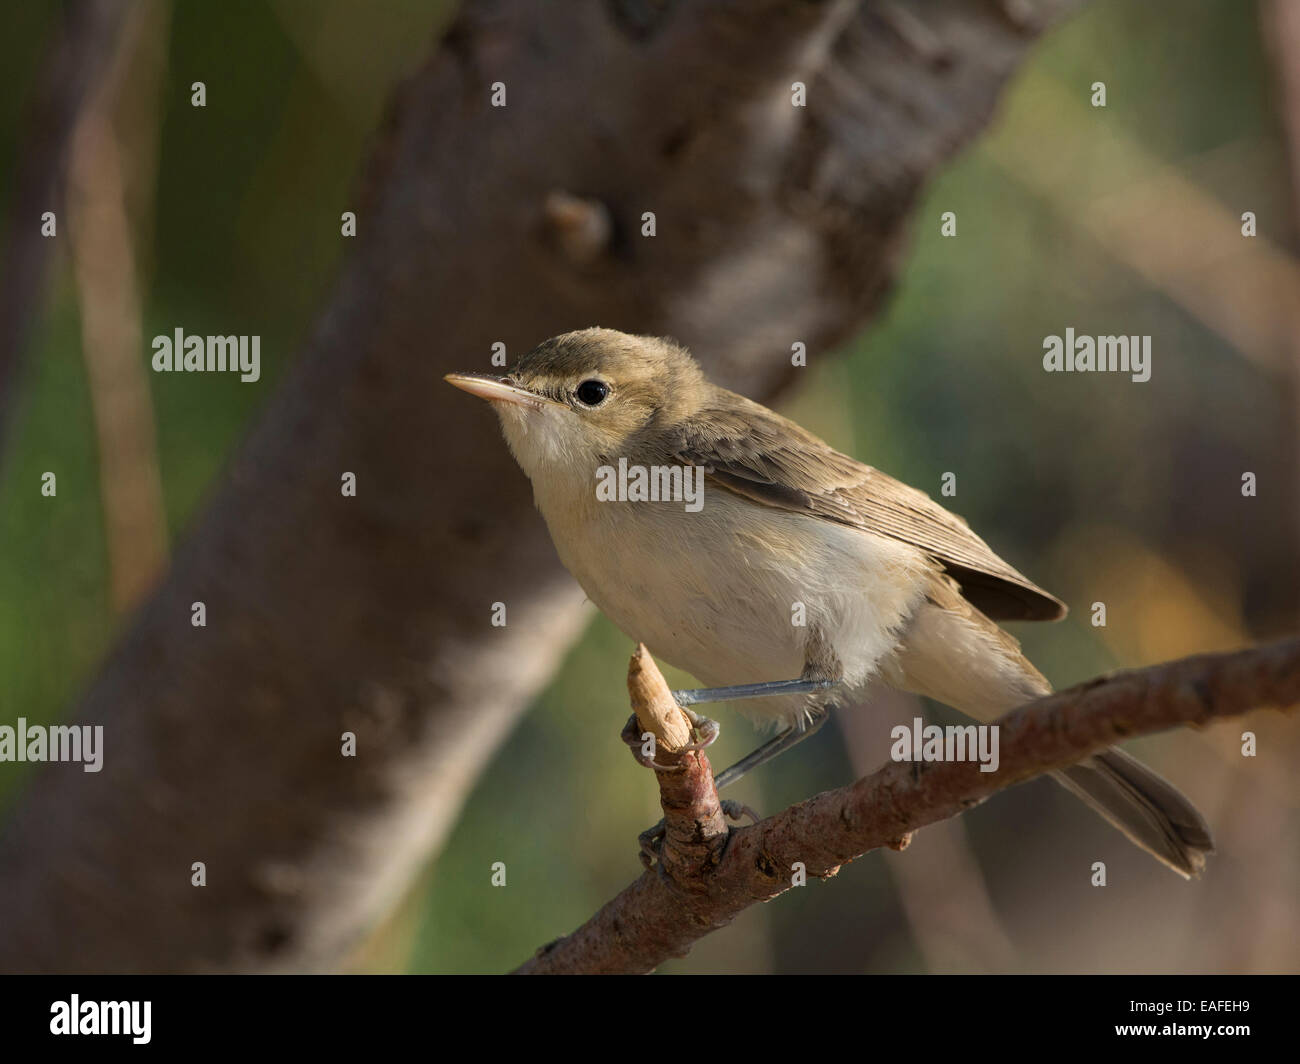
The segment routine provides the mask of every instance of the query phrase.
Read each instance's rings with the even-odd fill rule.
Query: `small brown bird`
[[[560,558],[596,605],[627,635],[710,686],[709,692],[680,692],[682,704],[745,697],[749,716],[785,727],[759,750],[717,777],[720,787],[809,734],[825,719],[830,704],[850,702],[877,681],[938,700],[983,722],[1052,690],[996,620],[1058,620],[1066,607],[998,557],[964,522],[924,494],[839,452],[785,417],[708,381],[688,352],[670,341],[595,328],[554,337],[526,354],[507,377],[449,374],[447,381],[493,403],[511,451],[529,478]],[[1185,877],[1199,873],[1213,844],[1204,819],[1176,787],[1114,747],[1062,772],[1058,780],[1138,845]]]

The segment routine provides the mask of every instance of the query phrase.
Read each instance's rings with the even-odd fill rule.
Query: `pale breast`
[[[658,657],[689,672],[708,686],[797,678],[804,670],[810,638],[817,631],[835,650],[851,688],[863,685],[880,659],[894,647],[897,630],[920,602],[928,563],[915,548],[857,530],[756,504],[721,489],[707,490],[700,512],[687,512],[680,502],[602,502],[537,498],[563,562],[598,607],[630,638],[643,642]],[[801,700],[765,699],[736,705],[754,717],[792,716]]]

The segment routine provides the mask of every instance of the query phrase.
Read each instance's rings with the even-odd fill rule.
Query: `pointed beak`
[[[501,378],[478,374],[451,373],[443,377],[447,382],[460,389],[489,401],[510,403],[539,409],[544,405],[562,405],[550,399],[514,385]]]

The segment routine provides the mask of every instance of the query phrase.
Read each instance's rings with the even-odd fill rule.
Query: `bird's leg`
[[[814,632],[809,646],[814,650],[802,677],[793,680],[766,682],[670,692],[676,703],[687,714],[700,737],[699,741],[685,748],[691,750],[701,749],[716,740],[720,729],[717,723],[686,708],[693,704],[780,695],[810,694],[837,686],[842,682],[842,670],[837,656],[819,633]],[[829,717],[829,708],[820,702],[807,707],[798,723],[788,728],[715,777],[715,791],[739,779],[747,772],[765,763],[817,731]],[[663,820],[639,835],[640,860],[647,869],[655,863],[665,835],[665,824]],[[623,736],[639,762],[660,770],[667,768],[644,757],[640,749],[639,726],[634,715],[625,726]],[[757,824],[759,817],[753,810],[733,800],[720,800],[721,809],[729,819],[738,820],[747,815]],[[664,873],[661,862],[658,866],[661,877]]]
[[[770,760],[814,733],[829,719],[829,706],[813,705],[806,710],[806,718],[781,732],[714,778],[716,791],[735,781],[747,772]],[[639,859],[646,869],[655,865],[667,830],[663,819],[638,835]],[[639,726],[633,714],[624,729],[623,737],[640,763],[661,771],[680,770],[680,765],[664,766],[644,757],[640,750]],[[721,809],[729,819],[738,821],[746,815],[756,824],[761,817],[749,807],[730,799],[720,799]],[[708,735],[707,725],[713,725],[710,737],[699,745],[707,745],[717,737],[717,725],[707,718],[699,717],[690,710],[683,707],[695,726]],[[661,863],[658,867],[661,877],[664,873]]]
[[[679,705],[733,699],[766,697],[776,695],[810,694],[838,686],[843,681],[843,668],[832,644],[819,628],[810,631],[805,649],[806,666],[799,679],[672,692]],[[763,764],[802,741],[819,729],[829,716],[829,708],[820,700],[810,700],[803,717],[794,725],[784,730],[715,777],[715,785],[719,789],[739,779],[749,771]]]
[[[798,679],[675,691],[670,693],[679,706],[685,707],[690,705],[729,700],[810,693],[835,686],[836,680],[800,678]]]
[[[813,705],[806,710],[807,719],[780,732],[765,743],[715,777],[715,785],[718,790],[734,782],[753,769],[771,760],[813,734],[829,719],[829,706]]]

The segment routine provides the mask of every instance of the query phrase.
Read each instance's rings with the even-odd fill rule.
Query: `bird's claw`
[[[666,834],[666,827],[665,822],[662,818],[658,823],[638,835],[639,853],[639,859],[644,868],[648,870],[657,864],[662,876],[663,872],[662,863],[657,861],[659,851]]]
[[[637,717],[633,714],[629,718],[622,731],[620,736],[630,750],[635,760],[644,767],[650,768],[660,772],[676,772],[684,770],[685,766],[681,763],[671,764],[662,764],[645,755],[642,748],[644,742]]]
[[[657,866],[661,876],[665,874],[661,861],[658,861],[660,850],[666,835],[666,822],[662,819],[638,835],[639,859],[645,869]],[[738,821],[747,817],[753,823],[758,823],[761,818],[751,807],[733,799],[721,799],[719,804],[722,811],[729,820]]]
[[[720,807],[728,819],[738,821],[745,817],[749,818],[753,824],[757,824],[762,818],[751,807],[733,799],[720,799]]]
[[[717,721],[697,713],[687,707],[681,707],[699,736],[698,740],[683,747],[682,751],[700,751],[710,746],[718,739],[720,732],[720,726]]]

